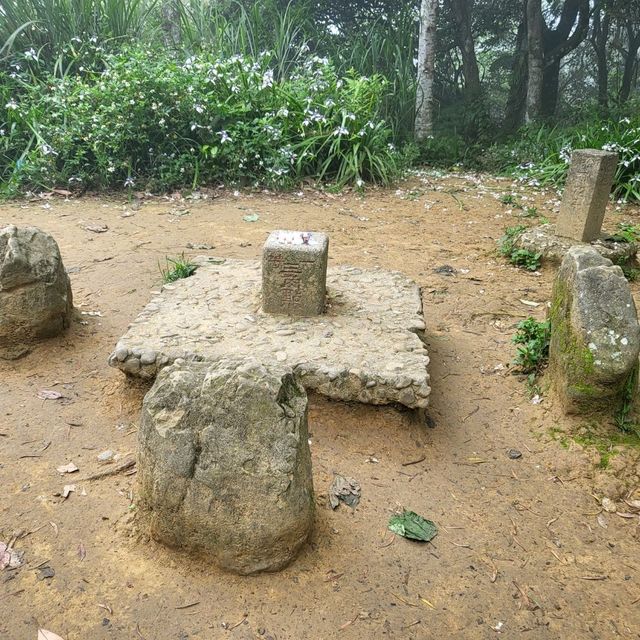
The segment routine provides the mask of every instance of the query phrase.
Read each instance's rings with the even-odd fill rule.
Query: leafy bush
[[[624,202],[640,200],[640,116],[635,116],[633,120],[629,118],[614,120],[589,122],[569,129],[551,128],[545,126],[524,128],[518,134],[517,138],[508,144],[495,146],[487,152],[486,161],[498,169],[510,172],[536,185],[562,185],[566,178],[570,161],[571,152],[575,149],[590,148],[614,151],[619,154],[619,161],[614,180],[613,191],[614,198]]]
[[[272,54],[264,53],[254,59],[238,56],[220,60],[205,52],[184,60],[138,47],[118,54],[105,54],[103,70],[89,69],[78,75],[46,78],[46,84],[32,84],[24,73],[14,75],[0,105],[0,127],[6,134],[0,138],[0,173],[5,179],[10,175],[12,188],[50,187],[63,184],[85,188],[119,188],[136,184],[161,190],[214,182],[287,186],[306,178],[338,184],[388,183],[398,171],[398,156],[390,143],[391,129],[376,115],[387,86],[381,77],[338,76],[328,60],[308,57],[293,75],[277,80],[274,76]]]
[[[548,358],[550,335],[550,324],[549,320],[541,322],[531,317],[518,323],[517,328],[517,332],[512,339],[513,343],[518,345],[516,357],[514,363],[520,368],[523,373],[530,374],[538,374],[547,363]]]

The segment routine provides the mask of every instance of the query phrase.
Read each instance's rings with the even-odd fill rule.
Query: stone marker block
[[[52,337],[60,333],[70,325],[73,311],[71,285],[62,261],[58,245],[49,234],[34,227],[19,228],[12,225],[0,229],[0,345],[13,345],[17,342]]]
[[[314,499],[307,422],[307,395],[291,370],[275,364],[263,364],[253,358],[222,358],[212,363],[178,362],[162,370],[144,400],[139,433],[138,475],[141,507],[149,522],[152,538],[171,546],[203,555],[227,570],[243,574],[280,570],[293,559],[309,537],[314,517]]]
[[[325,306],[328,251],[329,240],[327,234],[311,232],[284,231],[279,230],[270,234],[263,248],[262,267],[262,309],[267,313],[303,317],[308,317],[322,314]]]
[[[551,331],[549,354],[549,369],[564,412],[582,414],[597,411],[617,412],[621,404],[625,386],[638,363],[640,348],[640,330],[636,309],[629,285],[621,269],[589,246],[577,245],[568,250],[555,279],[550,313]]]
[[[556,235],[582,242],[591,242],[599,237],[618,161],[618,155],[612,152],[588,149],[573,151],[569,173],[566,184],[556,230]]]

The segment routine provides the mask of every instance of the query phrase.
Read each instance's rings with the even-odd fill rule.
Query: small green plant
[[[640,437],[640,426],[633,420],[631,416],[638,387],[638,380],[639,368],[637,365],[630,374],[625,384],[622,395],[622,402],[615,416],[615,424],[623,433],[634,434]]]
[[[166,257],[166,267],[159,266],[162,277],[163,283],[169,283],[177,281],[177,280],[189,277],[196,271],[197,265],[185,257],[184,253],[178,258],[172,258]]]
[[[520,235],[528,228],[524,225],[517,225],[515,226],[505,228],[503,235],[499,242],[499,248],[500,254],[508,258],[515,249],[515,242]]]
[[[640,269],[636,267],[623,260],[617,263],[621,268],[625,277],[629,282],[633,282],[637,281],[640,277]]]
[[[499,197],[499,201],[504,205],[519,206],[519,204],[515,195],[510,193],[508,194],[503,194]]]
[[[512,340],[514,344],[518,345],[516,357],[514,363],[524,373],[538,375],[546,365],[548,359],[550,335],[550,321],[538,321],[531,317],[524,320],[517,324],[517,331]]]
[[[632,243],[640,241],[640,227],[636,225],[629,223],[622,222],[618,224],[618,230],[614,237],[616,239],[620,238],[627,242]]]
[[[541,264],[541,254],[533,252],[529,250],[516,248],[515,243],[517,239],[528,227],[522,225],[515,226],[506,228],[504,234],[499,243],[499,253],[504,256],[514,265],[525,269],[529,271],[535,271],[539,269]]]
[[[541,254],[524,249],[520,249],[513,251],[509,257],[511,263],[524,269],[530,271],[537,271],[541,265]]]
[[[528,218],[537,218],[539,214],[538,211],[537,207],[533,206],[529,206],[531,207],[524,207],[523,211],[522,216]]]

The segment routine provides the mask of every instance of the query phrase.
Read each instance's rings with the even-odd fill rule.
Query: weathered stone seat
[[[19,228],[11,225],[0,230],[0,346],[12,345],[18,342],[55,336],[69,326],[73,310],[70,280],[64,268],[57,243],[50,235],[34,227]]]
[[[152,538],[168,545],[205,555],[224,569],[243,574],[277,570],[288,564],[296,555],[309,536],[313,522],[314,502],[307,424],[307,396],[291,371],[277,364],[263,364],[253,359],[224,359],[205,363],[179,362],[162,370],[144,400],[140,427],[138,472],[141,506],[148,516]]]

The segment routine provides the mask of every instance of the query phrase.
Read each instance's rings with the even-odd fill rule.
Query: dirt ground
[[[554,272],[551,266],[533,274],[508,266],[496,253],[496,243],[506,225],[536,223],[498,200],[500,194],[516,192],[520,201],[554,222],[558,197],[485,177],[422,175],[393,190],[331,196],[310,190],[290,195],[211,193],[203,199],[157,198],[40,198],[0,206],[0,223],[37,225],[56,237],[73,284],[75,304],[83,314],[64,336],[38,345],[23,359],[0,362],[0,539],[25,553],[22,567],[0,571],[0,638],[35,640],[39,626],[70,640],[129,639],[170,640],[270,638],[274,640],[477,638],[640,638],[640,522],[623,500],[639,496],[638,448],[628,447],[605,451],[599,438],[609,427],[596,420],[569,420],[560,414],[542,380],[542,403],[533,403],[524,381],[512,370],[514,324],[529,315],[544,318]],[[158,262],[181,253],[257,258],[268,231],[278,228],[323,230],[331,235],[330,263],[400,269],[422,286],[433,391],[426,426],[409,411],[338,403],[311,396],[310,425],[317,507],[315,533],[297,561],[282,573],[245,578],[230,575],[145,539],[135,522],[136,476],[125,472],[95,480],[82,480],[135,456],[138,414],[145,390],[106,365],[109,352],[160,283]],[[391,514],[403,506],[437,522],[439,533],[432,544],[421,544],[394,537],[385,527]],[[326,492],[335,471],[356,478],[363,488],[359,508],[328,509]],[[611,206],[605,225],[611,230],[622,221],[640,221],[638,208]],[[601,511],[600,498],[614,499],[623,515]],[[109,448],[120,456],[118,463],[100,464],[97,456]],[[43,400],[37,396],[44,389],[63,393],[61,400]],[[80,471],[64,476],[55,469],[72,461]],[[210,251],[187,249],[188,243],[214,245]],[[67,483],[77,487],[65,500],[60,494]],[[103,234],[85,229],[92,225],[108,225]],[[518,460],[507,456],[511,448],[523,452]],[[251,213],[260,215],[255,223],[242,220]]]

